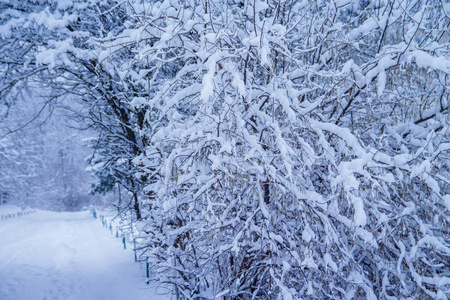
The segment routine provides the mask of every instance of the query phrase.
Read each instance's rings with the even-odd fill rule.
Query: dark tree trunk
[[[141,219],[141,215],[139,203],[137,195],[134,191],[133,193],[134,203],[134,208],[136,215],[137,220],[140,220]]]

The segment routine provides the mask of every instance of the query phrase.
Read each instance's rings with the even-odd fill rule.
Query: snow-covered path
[[[34,214],[0,223],[0,299],[5,300],[91,300],[105,299],[112,300],[168,299],[166,297],[158,296],[154,289],[150,288],[145,284],[139,265],[134,262],[132,251],[124,251],[120,240],[110,236],[108,231],[87,212],[65,213],[39,211]]]

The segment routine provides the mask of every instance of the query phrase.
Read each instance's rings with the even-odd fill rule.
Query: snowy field
[[[103,228],[98,220],[93,219],[89,212],[63,213],[44,211],[38,211],[29,215],[0,222],[0,300],[91,300],[105,299],[112,300],[138,300],[142,299],[153,300],[169,299],[169,297],[159,295],[155,288],[149,287],[144,283],[145,279],[138,263],[134,262],[132,250],[124,250],[120,240],[112,237],[107,229]],[[0,207],[0,214],[13,213],[15,209],[10,206]]]

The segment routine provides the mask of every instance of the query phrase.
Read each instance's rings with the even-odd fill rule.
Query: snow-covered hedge
[[[448,38],[450,7],[441,1],[355,1],[168,0],[164,1],[102,1],[83,8],[75,0],[72,12],[80,14],[78,19],[67,17],[61,41],[49,43],[36,57],[37,66],[46,66],[64,78],[61,84],[80,88],[87,93],[76,92],[85,101],[85,120],[101,133],[96,146],[95,162],[104,182],[121,184],[131,192],[130,202],[120,202],[133,211],[141,229],[140,239],[145,255],[153,255],[155,279],[172,286],[179,299],[369,299],[428,298],[445,299],[450,296],[449,173],[449,129],[448,112],[450,59]],[[98,20],[101,29],[96,31],[93,20]],[[91,13],[91,20],[81,13]]]

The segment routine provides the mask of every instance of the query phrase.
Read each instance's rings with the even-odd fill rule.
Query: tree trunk
[[[134,191],[133,193],[134,203],[134,208],[136,215],[137,220],[140,220],[141,219],[141,215],[139,203],[137,195]]]

